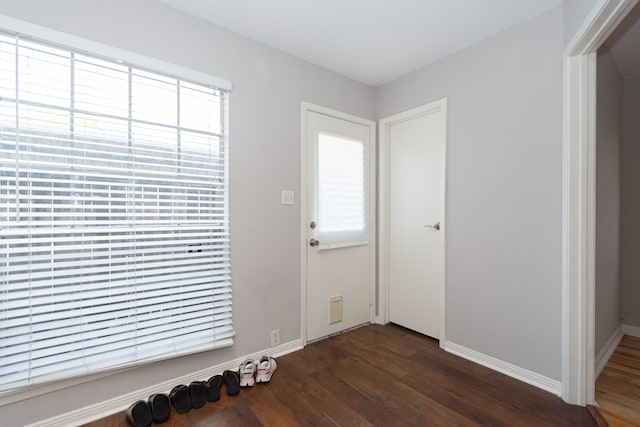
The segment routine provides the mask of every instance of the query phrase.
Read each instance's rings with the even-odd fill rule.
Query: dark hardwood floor
[[[436,341],[396,326],[370,325],[308,345],[305,349],[279,358],[277,370],[270,383],[242,389],[238,396],[227,396],[224,389],[221,400],[183,414],[172,413],[170,418],[163,426],[424,426],[581,426],[597,426],[585,408],[568,405],[556,396],[440,350]],[[128,427],[124,414],[120,413],[89,424],[93,427]]]

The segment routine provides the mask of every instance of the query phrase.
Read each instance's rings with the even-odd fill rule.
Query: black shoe
[[[219,400],[221,396],[220,390],[224,381],[222,375],[215,375],[208,380],[207,400],[210,402],[214,402]]]
[[[136,427],[150,427],[152,424],[152,417],[150,409],[147,402],[141,400],[136,402],[129,407],[126,412],[126,417],[131,426]]]
[[[198,408],[202,407],[206,403],[206,399],[208,386],[206,382],[200,381],[194,381],[189,385],[189,389],[191,401],[191,408]]]
[[[227,370],[222,373],[223,380],[226,385],[227,390],[227,394],[231,396],[236,395],[240,392],[240,380],[238,372]]]
[[[162,423],[168,420],[170,415],[171,407],[171,403],[169,397],[165,394],[154,394],[149,397],[148,401],[148,405],[151,411],[152,418],[154,423]]]
[[[171,391],[169,396],[177,413],[184,413],[188,412],[191,408],[191,402],[189,390],[187,386],[183,385],[179,385],[174,387]]]

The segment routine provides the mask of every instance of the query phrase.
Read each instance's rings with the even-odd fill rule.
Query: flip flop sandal
[[[171,410],[171,403],[169,397],[165,394],[154,394],[149,397],[148,401],[148,405],[151,411],[152,418],[154,423],[162,423],[168,420]]]
[[[194,381],[189,385],[189,389],[191,401],[191,408],[201,408],[206,403],[206,399],[208,386],[206,382],[200,381]]]
[[[191,408],[191,402],[189,390],[187,386],[183,385],[179,385],[174,387],[171,391],[169,395],[171,401],[177,413],[184,413],[188,412]]]
[[[231,396],[236,395],[240,392],[240,378],[238,372],[227,370],[222,373],[223,380],[226,385],[227,390],[227,394]]]
[[[210,402],[214,402],[219,400],[221,396],[220,390],[224,381],[222,375],[215,375],[208,380],[207,400]]]
[[[127,420],[131,426],[136,427],[150,427],[152,424],[152,417],[150,409],[147,402],[141,400],[136,402],[129,407],[126,412],[126,416]]]

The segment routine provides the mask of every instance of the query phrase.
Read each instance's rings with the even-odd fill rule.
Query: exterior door
[[[443,192],[444,126],[443,113],[440,109],[391,124],[389,128],[389,281],[389,321],[435,338],[440,338],[441,296],[443,285],[443,225],[442,210]]]
[[[311,341],[369,322],[372,315],[372,296],[374,279],[372,264],[374,246],[372,228],[372,167],[374,123],[318,108],[314,111],[307,106],[304,111],[307,185],[306,200],[306,340]]]

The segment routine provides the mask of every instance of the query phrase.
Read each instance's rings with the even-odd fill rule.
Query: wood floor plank
[[[548,393],[523,383],[519,383],[517,393],[513,393],[512,379],[482,366],[473,364],[463,359],[454,357],[440,350],[437,341],[431,340],[425,348],[425,338],[409,331],[402,336],[407,339],[418,339],[423,348],[421,352],[411,351],[412,356],[406,359],[405,371],[407,367],[413,374],[407,375],[406,381],[418,389],[429,392],[428,396],[440,402],[454,403],[458,409],[465,408],[467,415],[476,420],[481,419],[485,421],[493,419],[491,425],[502,425],[497,419],[515,411],[520,413],[520,425],[543,425],[556,426],[557,422],[555,415],[550,415],[545,418],[530,417],[530,406]],[[549,413],[563,405],[558,400],[549,403]],[[384,353],[372,353],[372,357],[384,357]],[[391,366],[387,361],[381,361],[382,366]],[[460,380],[466,378],[464,386],[460,387]],[[582,420],[578,420],[572,425],[581,425]],[[362,328],[370,333],[372,329]],[[488,387],[492,392],[487,393]]]
[[[270,383],[243,389],[238,396],[227,396],[224,392],[221,400],[185,414],[172,413],[165,427],[203,426],[404,426],[464,427],[485,426],[597,426],[585,408],[567,405],[557,397],[511,378],[443,351],[435,340],[393,325],[369,325],[309,345],[304,349],[278,359],[278,369]],[[92,422],[86,427],[124,427],[128,425],[123,413]]]
[[[248,401],[248,404],[252,411],[257,416],[260,421],[261,425],[278,427],[279,426],[287,425],[292,419],[296,419],[296,414],[295,410],[287,405],[283,405],[271,389],[271,386],[267,391],[261,394],[260,398],[253,398]],[[245,389],[244,392],[255,393],[257,389]]]
[[[396,392],[405,395],[413,392],[418,393],[417,401],[420,395],[429,399],[431,405],[439,404],[444,407],[454,406],[457,412],[465,414],[466,422],[488,423],[492,425],[507,425],[493,415],[500,412],[499,404],[487,405],[488,401],[484,396],[485,390],[481,387],[469,388],[469,381],[461,387],[456,378],[461,376],[468,377],[468,364],[465,372],[455,370],[446,375],[438,371],[435,361],[426,361],[425,338],[421,338],[424,352],[410,351],[411,357],[405,358],[405,362],[400,369],[394,362],[393,355],[383,348],[369,348],[356,345],[352,346],[348,349],[359,358],[370,361],[379,368],[379,372],[364,369],[365,375],[370,376],[376,375],[387,384],[393,384],[398,381],[403,384],[404,388],[395,385]],[[441,353],[436,341],[431,341],[428,348],[430,352]],[[407,385],[411,390],[407,390]]]
[[[640,339],[625,335],[596,381],[596,399],[601,413],[611,427],[640,426]]]
[[[403,419],[409,425],[425,425],[425,420],[429,420],[428,425],[472,425],[471,420],[457,411],[430,399],[426,399],[403,381],[401,377],[390,375],[378,366],[370,365],[369,360],[354,357],[351,364],[337,364],[329,368],[330,378],[340,378],[363,398],[366,405],[370,406],[372,401],[378,407],[384,410],[379,419],[369,420],[377,425],[381,425],[381,418],[392,422],[398,419]],[[355,346],[351,346],[349,351],[353,351]]]
[[[332,423],[336,425],[344,425],[365,426],[369,424],[357,411],[353,410],[348,403],[335,394],[332,389],[323,387],[314,380],[315,376],[322,374],[316,373],[311,375],[307,375],[302,371],[298,369],[294,362],[289,361],[287,358],[281,358],[279,370],[281,368],[288,373],[290,381],[283,381],[269,385],[274,394],[278,396],[282,405],[288,405],[290,396],[295,395],[304,403],[299,404],[302,411],[306,412],[306,407],[309,407],[320,412]],[[299,421],[299,416],[294,420]],[[305,425],[309,424],[300,423]]]
[[[410,396],[402,396],[406,399],[405,403],[394,397],[388,392],[385,397],[375,389],[387,386],[381,379],[374,385],[367,379],[361,376],[355,378],[350,376],[345,368],[337,367],[331,367],[324,376],[321,372],[316,374],[315,381],[324,387],[332,389],[336,394],[341,396],[355,410],[373,426],[395,425],[400,419],[406,426],[425,425],[425,417],[429,416],[433,418],[441,417],[441,407],[432,407],[431,413],[424,411],[409,410]],[[465,425],[458,423],[454,424],[453,422],[458,416],[454,412],[450,417],[452,421],[451,425]],[[442,425],[434,421],[431,425]]]

